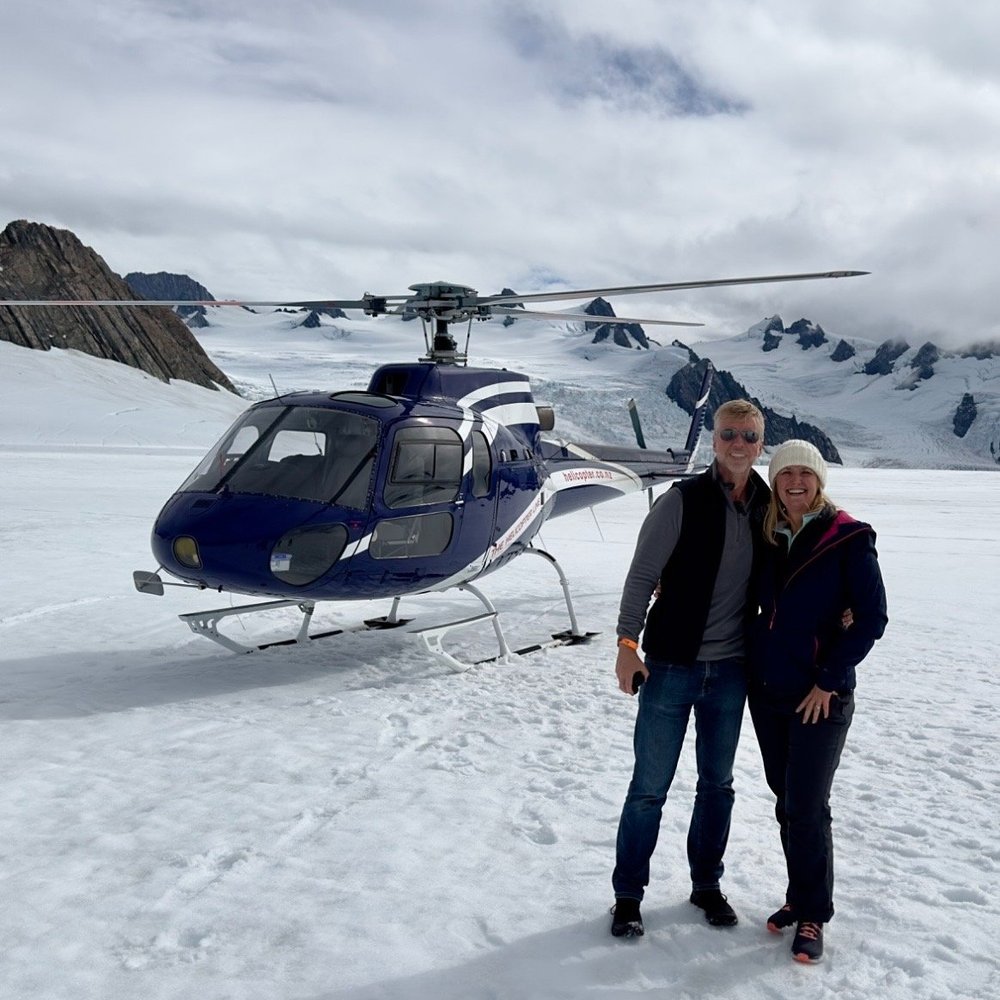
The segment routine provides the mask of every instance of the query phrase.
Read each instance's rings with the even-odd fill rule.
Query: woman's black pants
[[[793,907],[797,919],[826,923],[833,915],[834,858],[830,804],[830,792],[854,711],[854,695],[832,696],[829,717],[807,724],[795,710],[802,698],[785,699],[751,689],[748,701],[752,719],[762,756],[766,780],[776,799],[775,811],[787,865],[788,881],[785,901]]]

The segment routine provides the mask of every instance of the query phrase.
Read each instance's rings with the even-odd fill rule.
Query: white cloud
[[[948,9],[922,2],[822,4],[784,0],[686,2],[563,0],[446,4],[441,0],[265,3],[41,0],[4,13],[9,99],[0,104],[0,223],[24,217],[72,229],[119,271],[164,269],[190,273],[218,296],[318,296],[400,291],[413,282],[443,278],[490,290],[506,285],[527,291],[544,274],[576,287],[854,266],[876,272],[859,281],[701,293],[642,302],[655,315],[703,318],[730,333],[771,312],[805,315],[840,333],[874,336],[882,329],[912,330],[915,337],[1000,338],[989,264],[1000,199],[1000,78],[990,44],[1000,26],[1000,8],[969,2]]]

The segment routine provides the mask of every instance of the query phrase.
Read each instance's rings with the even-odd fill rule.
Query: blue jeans
[[[746,694],[746,675],[743,660],[700,661],[681,665],[647,659],[650,677],[640,690],[634,737],[635,765],[618,828],[616,865],[612,879],[615,896],[642,899],[649,880],[650,859],[656,845],[662,811],[677,765],[692,708],[695,716],[698,781],[686,846],[693,889],[718,888],[724,870],[723,857],[728,840],[733,800],[733,764],[741,727]]]

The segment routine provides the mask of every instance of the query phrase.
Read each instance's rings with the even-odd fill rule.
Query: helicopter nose
[[[151,542],[154,556],[170,573],[203,586],[247,593],[284,593],[310,585],[334,570],[352,535],[357,538],[365,526],[351,512],[312,502],[267,498],[252,495],[210,496],[198,494],[178,494],[167,504],[157,520]]]

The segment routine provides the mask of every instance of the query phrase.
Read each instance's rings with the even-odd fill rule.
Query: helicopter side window
[[[372,535],[368,552],[373,559],[409,558],[438,555],[446,549],[451,540],[453,529],[453,518],[450,512],[438,512],[430,514],[410,516],[383,520],[378,523]]]
[[[453,501],[457,496],[462,476],[463,448],[461,439],[455,431],[442,427],[410,427],[398,431],[390,466],[390,476],[384,491],[385,506],[395,508]]]
[[[472,450],[472,495],[477,498],[485,497],[489,494],[492,470],[492,459],[488,443],[484,434],[476,429],[471,432]]]

